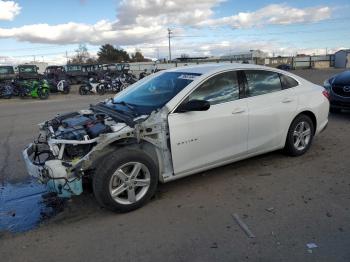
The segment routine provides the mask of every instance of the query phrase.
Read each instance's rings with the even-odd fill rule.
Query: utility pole
[[[65,52],[66,56],[66,64],[68,64],[68,55],[67,51]]]
[[[169,62],[171,62],[171,43],[170,45],[171,40],[171,36],[172,32],[170,28],[168,28],[168,36],[169,50]]]

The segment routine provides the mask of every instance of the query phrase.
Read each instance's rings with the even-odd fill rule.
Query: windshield
[[[83,68],[79,65],[68,65],[66,67],[68,72],[69,71],[81,71],[82,69]]]
[[[19,67],[19,71],[22,73],[36,73],[36,67],[34,66],[27,66],[25,67]]]
[[[14,72],[13,67],[0,67],[0,74],[14,74]]]
[[[201,75],[196,73],[176,72],[165,72],[149,80],[140,84],[134,88],[132,88],[128,91],[116,96],[113,100],[113,104],[125,103],[130,105],[134,107],[135,111],[139,114],[150,114],[153,110],[161,108],[183,89],[193,81],[197,77]]]

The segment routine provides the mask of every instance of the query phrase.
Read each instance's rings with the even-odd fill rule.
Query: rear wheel
[[[312,143],[315,128],[313,123],[311,119],[306,115],[303,114],[296,117],[293,121],[289,129],[285,146],[285,150],[288,155],[295,156],[299,156],[305,153],[310,147]]]
[[[116,151],[102,161],[100,165],[97,169],[93,177],[93,189],[95,197],[100,205],[110,210],[117,212],[128,212],[136,209],[144,205],[155,193],[158,182],[158,167],[151,157],[142,151],[137,149],[123,149]]]

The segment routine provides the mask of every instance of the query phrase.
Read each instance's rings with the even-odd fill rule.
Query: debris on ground
[[[313,253],[312,249],[317,248],[318,248],[317,244],[313,243],[307,243],[306,245],[308,249],[308,251],[307,249],[308,253]]]
[[[250,230],[246,224],[239,218],[238,214],[233,214],[233,217],[237,223],[246,234],[249,238],[255,238],[255,236]]]
[[[274,213],[275,208],[271,207],[269,208],[264,209],[269,212]]]

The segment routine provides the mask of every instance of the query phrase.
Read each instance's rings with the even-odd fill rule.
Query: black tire
[[[105,86],[103,84],[99,84],[96,88],[96,92],[100,95],[104,95],[106,92]]]
[[[83,85],[79,87],[79,94],[82,95],[87,95],[88,93],[87,89],[85,88],[87,87]]]
[[[304,114],[300,114],[294,119],[289,128],[285,145],[284,149],[285,153],[291,156],[300,156],[307,152],[310,147],[312,143],[314,134],[315,132],[315,128],[313,123],[309,116],[308,116]],[[305,148],[301,149],[301,150],[296,148],[294,144],[294,135],[293,135],[296,128],[301,122],[305,122],[309,125],[310,129],[310,138]]]
[[[39,88],[37,92],[38,92],[38,95],[41,100],[43,100],[48,99],[49,95],[49,90],[45,88]]]
[[[333,114],[341,113],[341,109],[339,108],[330,107],[330,113],[335,113]]]
[[[159,175],[158,166],[150,156],[143,151],[138,149],[130,149],[124,148],[118,150],[107,156],[101,161],[94,174],[92,184],[93,182],[93,191],[98,203],[103,207],[115,212],[122,213],[131,211],[140,208],[148,202],[155,193],[157,188]],[[130,162],[140,162],[148,168],[150,176],[150,184],[148,190],[143,197],[134,203],[124,204],[119,203],[112,198],[110,191],[110,183],[113,173],[121,166]]]

